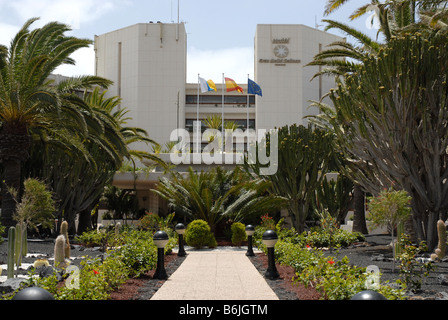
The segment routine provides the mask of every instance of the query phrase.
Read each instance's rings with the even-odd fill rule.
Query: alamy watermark
[[[380,11],[378,6],[376,5],[369,5],[366,10],[367,11],[365,12],[370,14],[368,18],[366,19],[365,24],[367,29],[372,30],[372,29],[379,30],[381,26],[380,23]]]
[[[203,132],[201,130],[200,122],[194,121],[193,134],[184,129],[176,129],[171,133],[170,140],[178,143],[171,149],[170,160],[174,165],[185,164],[204,164],[209,165],[214,164],[218,165],[227,164],[244,164],[245,158],[246,157],[248,164],[260,164],[260,175],[273,175],[277,173],[278,167],[278,134],[277,130],[269,130],[269,144],[266,143],[266,138],[267,130],[261,129],[257,131],[250,129],[244,131],[240,129],[220,131],[216,129],[208,129]],[[203,148],[201,147],[204,141],[208,144]]]

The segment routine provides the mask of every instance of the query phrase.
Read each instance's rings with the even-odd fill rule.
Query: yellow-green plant
[[[374,224],[386,226],[391,230],[391,234],[393,247],[394,262],[395,264],[396,252],[394,242],[394,231],[400,223],[404,223],[411,215],[411,210],[410,203],[412,199],[405,190],[401,190],[383,189],[377,197],[370,197],[368,207],[371,220]]]
[[[198,249],[202,248],[204,246],[210,246],[214,247],[215,238],[211,230],[209,225],[205,220],[198,219],[189,223],[186,230],[185,240],[188,245],[194,247]]]
[[[423,276],[427,277],[433,269],[433,265],[430,261],[422,263],[418,262],[416,258],[420,253],[427,251],[427,247],[424,241],[420,242],[420,244],[416,245],[413,244],[408,235],[403,234],[400,240],[401,251],[402,253],[398,256],[400,263],[399,267],[400,275],[400,281],[405,285],[408,290],[415,292],[421,289],[422,281]]]
[[[236,222],[231,225],[231,230],[232,234],[231,239],[232,243],[237,245],[240,246],[242,242],[246,240],[247,238],[247,236],[245,230],[245,225],[239,222]]]
[[[333,238],[335,233],[339,230],[339,226],[336,217],[332,216],[328,210],[329,209],[325,209],[320,211],[319,210],[315,210],[315,211],[318,216],[320,221],[320,225],[324,232],[328,233],[329,237],[329,244],[330,252],[332,252],[333,244]]]
[[[55,212],[55,203],[52,197],[52,193],[48,191],[46,185],[39,180],[30,178],[24,181],[24,192],[21,201],[17,203],[16,210],[13,216],[14,219],[17,223],[16,227],[15,248],[15,259],[17,266],[21,266],[22,257],[26,255],[27,251],[27,228],[33,228],[37,229],[37,225],[41,225],[44,227],[50,227],[52,224],[53,213]],[[8,188],[9,191],[17,201],[18,197],[18,192],[13,188]]]

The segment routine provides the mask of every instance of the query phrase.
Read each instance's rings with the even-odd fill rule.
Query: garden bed
[[[347,256],[351,265],[366,267],[370,265],[375,265],[379,267],[382,273],[381,277],[382,282],[387,281],[393,282],[399,278],[398,267],[392,273],[392,262],[388,259],[392,258],[392,251],[389,245],[390,235],[375,235],[366,237],[366,241],[330,254],[338,259]],[[293,268],[289,266],[276,265],[281,278],[274,280],[266,280],[271,287],[281,300],[318,300],[321,296],[312,288],[306,288],[302,285],[293,284],[291,280],[295,275]],[[117,290],[111,293],[111,300],[149,300],[156,291],[163,285],[164,281],[152,279],[154,271],[150,271],[137,279],[130,279]],[[423,277],[422,290],[409,297],[414,300],[430,300],[447,299],[448,293],[448,261],[435,263],[436,268],[427,277]],[[54,245],[53,240],[46,241],[29,241],[29,253],[41,254],[41,257],[52,258]],[[100,256],[104,253],[98,248],[86,248],[74,245],[71,251],[73,258],[72,263],[78,265],[83,257],[95,258]],[[165,255],[165,266],[168,276],[175,272],[185,259],[173,253]],[[263,254],[257,254],[249,259],[263,276],[267,268],[267,257]],[[7,253],[6,241],[0,245],[0,264],[6,263]],[[37,257],[24,258],[24,263],[33,263]],[[21,275],[27,275],[27,270],[20,270]],[[6,270],[3,270],[2,276],[6,275]]]

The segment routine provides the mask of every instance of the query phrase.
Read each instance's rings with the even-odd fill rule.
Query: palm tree
[[[413,15],[415,22],[415,15],[418,9],[429,9],[446,8],[448,1],[444,0],[390,0],[392,1],[387,1],[382,5],[398,6],[396,5],[409,7]],[[325,9],[325,14],[327,15],[335,11],[350,1],[351,0],[328,0]],[[357,10],[350,17],[352,20],[358,17],[364,13],[362,8],[366,7],[366,10],[369,5],[363,6]],[[377,0],[371,2],[374,4],[382,4]]]
[[[419,240],[425,240],[430,250],[434,248],[437,239],[436,224],[438,219],[446,220],[448,205],[448,190],[446,183],[448,158],[447,151],[448,131],[445,121],[448,116],[447,110],[448,94],[447,87],[448,51],[446,46],[448,35],[434,30],[431,36],[425,33],[415,34],[404,34],[391,40],[378,57],[372,57],[364,62],[361,71],[339,81],[336,88],[330,92],[330,98],[335,107],[334,130],[347,158],[357,161],[368,168],[360,171],[358,163],[353,169],[354,178],[373,194],[377,194],[384,188],[391,187],[406,190],[412,197],[412,202],[414,229]]]
[[[444,9],[448,1],[409,1],[395,0],[383,2],[372,0],[370,2],[360,7],[350,16],[351,20],[357,19],[375,8],[380,24],[379,32],[384,36],[385,43],[381,43],[372,39],[365,34],[345,24],[331,20],[323,20],[328,24],[325,30],[338,29],[354,39],[356,44],[344,42],[336,42],[331,44],[328,49],[317,54],[309,65],[325,66],[315,77],[325,74],[334,75],[344,78],[358,71],[362,68],[363,61],[372,55],[377,56],[387,43],[400,32],[416,28],[416,14],[417,10],[425,10],[427,16],[432,16],[426,19],[427,24],[439,22],[443,16],[440,12],[446,12]],[[355,210],[354,221],[355,231],[366,233],[367,229],[365,223],[365,193],[362,187],[355,180],[354,192]],[[314,101],[313,105],[318,107],[322,113],[314,117],[313,123],[323,126],[330,130],[335,129],[330,125],[336,118],[336,114],[331,107],[319,101]],[[325,10],[327,16],[348,2],[348,0],[328,0]],[[364,175],[369,175],[370,166],[358,160],[358,171],[364,171]],[[350,115],[345,115],[345,121],[350,122]],[[437,25],[443,30],[443,22]],[[422,28],[421,23],[417,28]],[[433,13],[438,11],[438,15]],[[427,14],[432,11],[432,15]],[[344,126],[344,122],[339,125]]]
[[[380,23],[380,29],[377,31],[384,36],[385,44],[372,39],[367,35],[343,23],[326,19],[322,21],[327,23],[325,30],[338,29],[355,40],[355,44],[342,41],[335,42],[329,45],[329,49],[323,51],[316,55],[313,61],[307,65],[322,66],[327,66],[314,76],[315,77],[325,74],[344,76],[353,72],[359,69],[359,64],[371,54],[377,55],[380,49],[395,36],[401,32],[415,29],[418,21],[417,16],[417,12],[421,12],[425,18],[432,11],[431,21],[433,25],[437,22],[441,22],[438,25],[442,28],[442,22],[439,18],[446,15],[446,8],[448,1],[444,0],[431,0],[421,1],[399,0],[393,0],[382,2],[378,0],[371,0],[370,3],[361,6],[350,15],[350,21],[363,16],[373,9],[375,9]],[[348,0],[328,0],[325,9],[325,15],[328,15],[335,11],[348,2]],[[421,29],[421,23],[416,27]]]
[[[270,195],[267,193],[271,183],[258,179],[253,179],[248,175],[239,167],[229,171],[219,167],[217,167],[209,171],[196,172],[190,167],[188,172],[188,176],[184,177],[178,173],[172,173],[172,179],[162,178],[154,192],[163,198],[166,199],[175,212],[185,216],[191,219],[202,219],[208,222],[212,231],[214,231],[217,224],[225,218],[235,221],[241,221],[246,218],[253,217],[277,209],[284,204],[284,199],[279,196]]]
[[[84,102],[89,106],[91,113],[85,117],[88,124],[88,134],[76,137],[82,146],[83,152],[73,149],[61,148],[53,144],[39,144],[34,147],[39,150],[49,150],[45,153],[36,151],[33,160],[33,167],[34,175],[38,175],[50,181],[59,201],[59,217],[68,221],[71,228],[70,233],[74,233],[74,222],[76,214],[80,213],[80,224],[78,229],[84,230],[90,226],[90,212],[98,202],[105,186],[111,183],[115,173],[122,166],[124,158],[134,163],[135,159],[141,160],[145,158],[164,164],[159,158],[147,152],[132,149],[131,145],[136,142],[154,143],[143,129],[127,126],[127,109],[118,107],[122,100],[118,97],[105,98],[107,91],[102,91],[97,87],[91,92],[84,93]],[[40,169],[36,170],[36,163],[42,163]]]
[[[306,127],[302,125],[283,126],[278,129],[278,159],[277,163],[278,169],[275,174],[265,176],[261,170],[264,165],[258,162],[252,164],[246,156],[244,160],[244,167],[247,172],[251,172],[256,177],[271,183],[270,193],[287,199],[285,206],[293,223],[294,228],[300,233],[304,232],[306,225],[306,220],[310,211],[315,207],[316,197],[316,189],[322,185],[322,181],[328,172],[329,165],[335,156],[332,145],[334,140],[333,136],[326,131],[319,128],[314,128],[310,125]],[[270,148],[271,134],[267,133],[265,137],[266,141],[266,151]],[[264,143],[257,144],[256,148],[262,148]]]
[[[81,39],[64,35],[71,29],[66,25],[56,22],[49,23],[40,28],[29,30],[30,26],[38,19],[34,18],[27,21],[12,40],[9,47],[2,46],[0,50],[0,158],[3,168],[2,201],[2,223],[8,227],[12,225],[12,217],[16,204],[8,190],[9,186],[19,191],[21,184],[21,175],[22,164],[29,158],[34,136],[61,137],[61,143],[70,143],[70,130],[75,128],[78,133],[86,133],[87,126],[84,115],[88,112],[88,107],[74,94],[74,90],[85,88],[95,85],[105,86],[110,85],[110,81],[98,77],[88,76],[71,79],[55,86],[49,78],[56,68],[65,64],[75,64],[74,60],[69,56],[74,52],[91,44],[90,40]]]
[[[353,28],[346,24],[331,20],[322,20],[327,23],[325,30],[338,29],[357,41],[356,45],[345,41],[337,41],[330,44],[327,49],[320,52],[314,56],[313,61],[307,64],[307,66],[320,66],[324,68],[313,76],[313,78],[323,75],[328,75],[345,76],[358,70],[360,65],[365,58],[372,54],[376,55],[378,53],[382,46],[379,42],[375,41],[365,34]]]

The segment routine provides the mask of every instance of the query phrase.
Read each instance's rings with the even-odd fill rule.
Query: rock
[[[439,284],[443,285],[448,286],[448,276],[445,274],[442,274],[438,275],[437,279]]]
[[[42,266],[38,268],[37,267],[36,272],[39,276],[41,278],[52,277],[50,276],[56,275],[58,281],[62,281],[63,279],[63,271],[60,270],[55,268],[52,266]]]
[[[416,295],[414,296],[409,297],[408,301],[409,300],[425,300],[423,301],[430,300],[435,300],[434,298],[430,297],[425,297]]]
[[[394,260],[391,258],[385,257],[384,254],[379,254],[377,255],[375,257],[375,255],[371,257],[371,260],[374,261],[383,261],[385,262]]]
[[[0,293],[2,294],[6,294],[11,293],[19,289],[22,282],[26,281],[28,279],[22,278],[11,278],[9,279],[8,279],[4,282],[0,284]]]
[[[384,261],[385,258],[383,254],[379,254],[375,256],[372,256],[371,259],[373,261]]]
[[[431,263],[433,262],[431,258],[421,257],[416,257],[416,259],[415,260],[420,263],[426,263],[431,262]]]
[[[437,291],[435,300],[448,300],[448,293],[444,291],[440,291],[442,292],[438,292]]]

